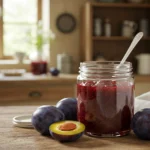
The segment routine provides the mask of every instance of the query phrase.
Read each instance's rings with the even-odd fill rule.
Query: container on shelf
[[[142,53],[138,55],[137,54],[136,58],[138,61],[138,74],[145,75],[150,75],[150,54],[148,53]]]
[[[140,29],[139,30],[144,33],[144,36],[148,36],[149,34],[149,20],[146,18],[144,18],[140,20],[140,24],[139,27]]]
[[[102,34],[102,22],[101,18],[98,17],[94,19],[94,35],[97,36],[101,36]]]
[[[72,67],[73,69],[72,64],[72,57],[66,53],[62,53],[64,54],[58,54],[57,57],[57,67],[60,71],[62,73],[67,74],[71,74],[72,72]]]
[[[34,75],[38,75],[45,74],[48,72],[48,64],[46,58],[46,56],[45,58],[42,52],[42,51],[36,51],[32,53],[30,57],[31,61],[31,71]]]
[[[111,36],[111,29],[112,31],[111,26],[110,19],[108,18],[105,19],[104,28],[104,36],[109,37]]]
[[[138,27],[137,23],[133,21],[128,20],[124,20],[122,26],[122,36],[127,37],[133,37]]]

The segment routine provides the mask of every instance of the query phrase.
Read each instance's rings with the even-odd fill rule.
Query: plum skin
[[[77,102],[76,98],[64,98],[60,100],[56,105],[57,109],[58,108],[64,113],[66,121],[67,120],[75,120],[76,122],[77,118]]]
[[[137,136],[139,138],[143,140],[150,140],[150,108],[145,108],[147,109],[144,109],[136,113],[133,117],[131,123],[131,127],[133,131]]]
[[[58,141],[63,142],[71,142],[75,141],[80,138],[83,134],[85,132],[81,132],[80,134],[65,136],[66,135],[59,135],[54,133],[50,131],[51,136]]]
[[[59,72],[60,73],[58,69],[53,67],[51,69],[50,67],[50,72],[52,76],[58,76]]]
[[[38,108],[37,108],[33,114],[32,117],[32,124],[35,129],[43,135],[50,135],[49,130],[49,126],[53,123],[64,120],[65,118],[64,114],[60,111],[62,110],[60,110],[54,106],[42,106]]]

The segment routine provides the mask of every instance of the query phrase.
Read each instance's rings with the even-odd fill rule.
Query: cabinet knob
[[[29,97],[37,97],[37,98],[42,96],[41,92],[37,91],[33,91],[29,93]]]

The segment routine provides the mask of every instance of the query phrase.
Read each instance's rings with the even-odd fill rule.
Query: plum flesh
[[[53,124],[49,127],[50,133],[53,138],[61,142],[70,142],[75,141],[81,137],[83,135],[85,128],[84,124],[83,124],[80,122],[76,121],[72,121],[68,120],[70,121],[66,120],[68,121],[63,121],[57,122]]]

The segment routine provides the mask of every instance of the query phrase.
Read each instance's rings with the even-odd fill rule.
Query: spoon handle
[[[128,49],[126,53],[122,59],[119,65],[120,68],[120,65],[124,64],[124,63],[134,48],[141,39],[143,36],[143,32],[139,32],[134,38]]]

